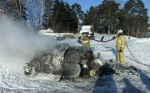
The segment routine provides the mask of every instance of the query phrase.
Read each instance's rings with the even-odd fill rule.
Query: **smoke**
[[[8,17],[4,17],[3,20],[0,20],[0,65],[1,63],[12,64],[23,64],[30,61],[34,56],[44,54],[42,53],[47,53],[49,52],[58,44],[57,41],[49,37],[46,37],[39,35],[36,33],[35,32],[26,30],[24,26],[19,23],[7,18]]]

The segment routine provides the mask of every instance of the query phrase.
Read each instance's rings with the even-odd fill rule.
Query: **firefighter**
[[[78,42],[83,46],[89,48],[90,48],[90,35],[84,34],[78,38]]]
[[[122,66],[124,63],[124,50],[126,43],[126,39],[124,35],[123,36],[123,31],[121,29],[117,31],[119,32],[117,33],[118,35],[115,40],[116,42],[117,58],[117,60]]]

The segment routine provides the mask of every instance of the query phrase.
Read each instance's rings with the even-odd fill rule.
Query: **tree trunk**
[[[128,28],[128,37],[130,35],[129,30],[129,25]]]
[[[108,25],[108,35],[110,35],[110,27]]]

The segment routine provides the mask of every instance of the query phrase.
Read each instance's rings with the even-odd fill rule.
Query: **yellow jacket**
[[[117,37],[116,40],[116,48],[117,50],[124,49],[126,43],[126,39],[124,35],[121,35]]]
[[[85,47],[89,47],[90,49],[90,39],[86,36],[85,35],[82,39],[82,45]]]

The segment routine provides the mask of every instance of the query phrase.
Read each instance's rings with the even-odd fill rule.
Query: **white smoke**
[[[46,37],[39,35],[36,33],[35,32],[26,30],[24,26],[20,25],[19,22],[14,22],[13,20],[9,19],[6,17],[4,17],[3,20],[0,20],[0,65],[1,63],[12,64],[23,64],[30,61],[34,56],[39,55],[43,53],[49,52],[57,45],[57,41],[49,37]]]

